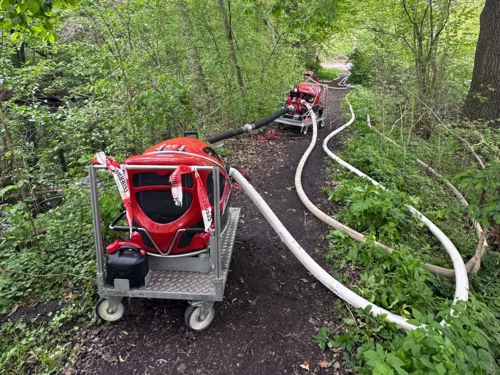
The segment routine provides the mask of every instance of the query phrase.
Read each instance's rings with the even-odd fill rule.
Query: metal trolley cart
[[[219,167],[203,166],[193,167],[200,170],[212,170],[213,176],[214,215],[215,225],[211,231],[209,245],[206,249],[192,253],[177,255],[161,255],[148,253],[148,261],[150,270],[145,279],[145,285],[141,287],[130,287],[128,279],[114,279],[114,287],[106,282],[105,267],[105,252],[102,236],[102,222],[99,208],[98,185],[97,171],[103,167],[94,165],[89,168],[90,184],[97,266],[97,277],[98,293],[101,298],[97,305],[96,310],[98,316],[107,321],[116,321],[124,315],[124,307],[121,301],[124,297],[135,298],[153,298],[187,300],[189,304],[184,316],[186,325],[193,330],[199,331],[208,327],[214,319],[214,302],[222,300],[227,279],[241,208],[231,208],[224,204],[224,212],[220,213],[220,190]],[[127,169],[152,170],[173,170],[178,166],[152,165],[123,165]],[[110,229],[117,231],[130,231],[129,226],[117,226],[116,224],[123,216],[123,212],[110,224]],[[149,236],[145,228],[133,227],[133,231],[143,231]],[[222,218],[227,215],[225,227],[221,229]],[[180,232],[187,229],[179,229]]]

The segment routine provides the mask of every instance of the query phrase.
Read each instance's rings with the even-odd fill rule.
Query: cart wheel
[[[201,331],[209,327],[213,321],[215,316],[215,309],[211,306],[208,313],[204,320],[199,319],[201,311],[201,307],[189,305],[184,315],[185,323],[187,327],[195,331]]]
[[[124,307],[122,303],[120,302],[117,307],[115,312],[111,313],[108,311],[109,305],[109,300],[107,299],[100,299],[96,307],[96,312],[98,317],[106,321],[112,322],[118,320],[123,316],[124,312]]]

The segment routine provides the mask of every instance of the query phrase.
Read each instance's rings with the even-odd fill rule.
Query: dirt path
[[[322,360],[331,360],[331,353],[324,353],[310,340],[318,328],[325,326],[339,327],[338,318],[332,311],[336,297],[313,278],[281,242],[255,207],[240,190],[233,195],[232,206],[243,207],[224,301],[216,304],[216,319],[208,330],[196,334],[187,330],[183,322],[186,302],[137,299],[128,300],[123,319],[109,326],[101,324],[92,329],[77,363],[77,373],[82,374],[271,374],[336,374],[342,372],[342,367],[322,369],[319,364]],[[327,227],[312,216],[303,206],[293,188],[295,169],[312,136],[303,136],[291,131],[278,130],[279,140],[259,141],[257,135],[230,141],[231,155],[228,159],[231,164],[249,170],[251,182],[302,246],[312,254],[317,249],[325,250],[327,243],[320,237],[327,233]],[[327,209],[326,195],[320,191],[326,183],[323,152],[321,147],[316,147],[308,162],[303,179],[304,189],[315,204],[322,203],[322,209]],[[340,111],[339,102],[344,92],[337,90],[330,90],[326,129],[320,131],[318,145],[331,129],[340,125]],[[299,366],[306,362],[310,365],[309,373]],[[315,254],[318,261],[322,258],[320,254]]]

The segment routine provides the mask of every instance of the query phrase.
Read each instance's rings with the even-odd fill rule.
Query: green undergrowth
[[[458,200],[444,183],[432,176],[428,176],[413,156],[406,151],[392,144],[364,125],[358,124],[354,128],[347,144],[341,155],[345,160],[386,187],[387,191],[381,188],[337,165],[333,166],[332,177],[334,181],[340,181],[339,185],[327,191],[331,200],[345,207],[343,211],[338,214],[339,220],[362,232],[368,230],[381,242],[394,248],[405,246],[409,247],[414,255],[418,256],[425,262],[451,267],[447,254],[440,243],[418,219],[411,214],[405,205],[412,205],[438,226],[448,237],[453,238],[453,242],[466,261],[474,254],[477,241],[473,226],[466,216],[460,213]]]
[[[74,363],[80,347],[78,339],[81,333],[94,319],[94,306],[96,302],[96,285],[95,280],[96,268],[91,206],[87,180],[85,178],[65,190],[64,203],[32,218],[29,212],[29,201],[0,205],[0,210],[7,213],[0,221],[2,230],[0,244],[0,322],[0,374],[19,374],[28,373],[45,374],[62,373],[61,369]],[[120,201],[111,176],[103,175],[100,184],[100,205],[102,218],[107,224],[119,210]]]
[[[432,176],[426,175],[413,154],[388,142],[359,120],[349,131],[349,141],[345,143],[339,156],[386,187],[385,190],[335,164],[329,168],[334,187],[325,190],[338,209],[336,219],[365,234],[367,242],[358,244],[344,233],[332,230],[328,235],[331,246],[326,258],[332,265],[331,273],[355,292],[371,302],[408,319],[415,325],[425,324],[426,328],[405,332],[380,318],[373,318],[368,311],[358,310],[356,314],[346,313],[345,307],[340,307],[338,313],[344,316],[344,324],[335,329],[322,328],[314,338],[322,349],[331,348],[336,358],[343,360],[348,367],[361,374],[494,374],[499,372],[500,344],[500,305],[498,273],[500,255],[494,252],[488,253],[478,274],[470,277],[470,301],[457,304],[450,315],[451,297],[454,293],[454,281],[434,276],[422,266],[422,261],[451,268],[447,253],[442,246],[422,223],[407,210],[406,204],[414,206],[432,221],[450,238],[466,261],[474,254],[477,240],[474,229],[469,220],[460,210],[458,200],[444,184]],[[442,154],[440,172],[445,176],[454,176],[457,172],[453,159],[457,156],[447,152]],[[385,249],[375,245],[376,240],[396,250],[391,254]],[[412,148],[426,150],[429,158],[431,144]],[[453,150],[456,145],[442,144],[441,150]],[[439,324],[444,319],[447,325]],[[437,164],[434,157],[431,164]]]
[[[25,316],[15,320],[10,318],[0,326],[0,374],[50,374],[63,373],[65,367],[70,368],[75,362],[82,344],[83,333],[86,328],[95,321],[94,308],[95,302],[94,298],[95,282],[86,281],[82,283],[72,292],[70,301],[61,303],[58,310],[36,315],[32,318]]]
[[[411,323],[426,326],[412,331],[404,332],[382,318],[374,318],[369,313],[370,309],[358,310],[355,318],[345,315],[343,319],[343,333],[327,328],[321,328],[313,339],[321,348],[342,349],[340,358],[358,374],[376,374],[380,375],[433,374],[443,375],[448,374],[460,375],[469,374],[496,374],[500,368],[497,362],[500,351],[500,326],[498,316],[482,302],[474,298],[467,302],[460,302],[454,306],[454,314],[450,313],[449,306],[444,306],[436,313],[425,313],[413,308]],[[443,319],[447,324],[440,324]]]
[[[320,80],[333,80],[340,76],[341,72],[339,69],[333,68],[326,68],[322,67],[316,72],[315,72],[317,76]]]

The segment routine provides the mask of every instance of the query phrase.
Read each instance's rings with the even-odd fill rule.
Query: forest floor
[[[242,211],[224,301],[215,305],[216,319],[206,331],[195,333],[186,329],[182,318],[188,303],[181,301],[134,299],[127,300],[125,316],[115,324],[96,324],[84,336],[83,349],[76,363],[77,374],[339,374],[345,371],[342,362],[335,362],[328,368],[321,368],[320,361],[331,361],[331,353],[322,351],[311,339],[320,327],[338,328],[342,323],[334,311],[336,297],[312,276],[305,269],[280,240],[257,209],[242,191],[235,191],[232,200],[232,207],[242,207]],[[298,129],[277,130],[280,139],[259,140],[259,134],[228,141],[230,155],[226,158],[230,164],[249,172],[251,182],[301,245],[323,266],[328,267],[321,253],[327,250],[328,242],[322,238],[329,229],[305,209],[293,188],[295,171],[300,159],[310,142],[311,136],[299,134]],[[321,188],[328,184],[323,149],[318,145],[308,161],[303,178],[304,189],[312,201],[326,211],[333,210]],[[332,130],[341,125],[340,104],[344,91],[330,89],[326,126],[319,131],[318,144]],[[301,365],[310,367],[307,372]]]

